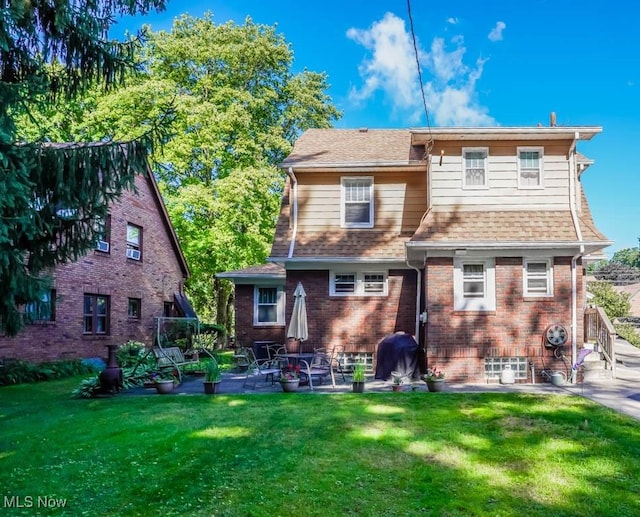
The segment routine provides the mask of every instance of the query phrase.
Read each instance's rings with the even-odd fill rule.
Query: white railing
[[[585,309],[584,320],[585,341],[594,341],[598,344],[598,349],[603,355],[605,359],[609,364],[612,374],[612,378],[616,379],[616,368],[615,343],[617,335],[613,325],[604,311],[601,307],[590,308]]]

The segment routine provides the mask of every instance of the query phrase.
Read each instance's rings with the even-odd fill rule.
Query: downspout
[[[297,189],[298,183],[292,167],[288,167],[287,172],[288,176],[291,178],[292,186],[291,185],[292,193],[292,212],[293,226],[292,231],[292,235],[288,254],[288,258],[292,258],[294,251],[297,234],[298,218],[298,204]]]
[[[570,210],[577,237],[580,244],[579,253],[573,256],[571,260],[571,295],[572,299],[571,304],[571,331],[571,364],[574,365],[577,361],[577,261],[584,253],[584,248],[582,235],[576,211],[576,198],[575,171],[575,151],[576,143],[579,138],[579,134],[577,131],[569,150],[569,180]],[[571,383],[576,383],[576,372],[572,367]]]

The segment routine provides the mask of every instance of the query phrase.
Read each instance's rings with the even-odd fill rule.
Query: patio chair
[[[251,347],[246,349],[248,360],[247,374],[242,388],[246,388],[250,383],[250,378],[253,378],[253,389],[257,389],[258,378],[263,375],[265,376],[265,381],[266,383],[271,376],[271,386],[275,386],[275,376],[280,374],[280,361],[277,359],[257,359]]]
[[[304,367],[301,371],[308,377],[310,389],[313,390],[313,376],[319,378],[322,382],[327,375],[330,376],[333,388],[335,388],[335,377],[334,370],[337,362],[334,356],[335,348],[330,349],[322,348],[315,348],[313,357],[310,362],[302,361]]]

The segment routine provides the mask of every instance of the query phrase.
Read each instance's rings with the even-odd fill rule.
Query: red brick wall
[[[428,365],[446,369],[448,379],[469,382],[484,382],[484,357],[524,357],[533,362],[538,375],[543,366],[565,371],[565,363],[553,357],[553,351],[542,347],[542,337],[545,329],[552,324],[561,324],[571,333],[571,257],[559,257],[554,260],[554,298],[523,299],[522,258],[496,258],[496,311],[488,312],[453,311],[453,260],[449,258],[433,258],[428,260],[425,277],[428,320],[426,341]],[[582,277],[583,273],[582,266],[578,264],[577,279],[578,297],[577,304],[578,310],[576,343],[582,344],[583,311],[584,295]],[[564,350],[569,368],[571,367],[571,335]]]
[[[305,292],[309,331],[309,339],[304,345],[305,349],[342,345],[346,352],[366,352],[375,353],[377,344],[385,335],[390,334],[399,329],[414,333],[415,327],[416,273],[412,270],[390,270],[388,278],[388,287],[389,295],[385,297],[329,297],[329,272],[325,270],[321,271],[290,271],[287,274],[285,290],[286,294],[286,306],[285,319],[288,325],[294,302],[293,294],[298,282],[302,282]],[[286,327],[253,327],[253,286],[237,285],[235,306],[236,314],[236,336],[239,344],[247,345],[256,340],[273,340],[279,342],[285,342]],[[291,343],[290,348],[295,349],[296,345]]]
[[[0,336],[0,358],[16,358],[38,362],[71,358],[106,357],[106,344],[121,344],[130,339],[152,343],[155,317],[163,315],[163,302],[173,300],[173,294],[182,290],[184,275],[161,216],[151,187],[144,177],[139,176],[136,181],[139,192],[137,196],[126,192],[120,202],[111,206],[110,254],[93,251],[76,262],[59,267],[54,274],[54,286],[57,296],[55,322],[37,323],[27,326],[18,336],[11,338]],[[106,336],[83,336],[83,297],[85,293],[110,295],[110,334]],[[138,262],[125,258],[127,222],[143,227],[142,261]],[[142,299],[142,316],[140,320],[130,320],[127,315],[129,297]]]

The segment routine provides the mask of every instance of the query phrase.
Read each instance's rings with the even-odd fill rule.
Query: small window
[[[90,294],[84,294],[83,326],[83,332],[86,334],[104,335],[109,333],[109,296]]]
[[[518,148],[518,184],[519,188],[543,188],[543,152],[541,148]]]
[[[128,298],[128,317],[131,319],[141,319],[141,299],[137,298]]]
[[[373,219],[373,177],[352,177],[341,179],[341,193],[342,197],[341,210],[341,223],[342,227],[351,228],[371,228],[374,226]]]
[[[346,296],[350,295],[363,296],[383,296],[387,295],[387,273],[383,272],[330,272],[330,283],[329,290],[331,296]]]
[[[282,287],[272,286],[256,286],[254,294],[254,325],[280,325],[284,324],[284,292]]]
[[[367,293],[382,294],[385,290],[385,278],[383,274],[376,274],[364,273],[364,292]]]
[[[31,322],[36,321],[55,321],[55,310],[56,290],[51,290],[42,294],[40,301],[33,303],[25,304],[25,314],[26,320]]]
[[[454,266],[453,270],[454,280],[454,296],[453,303],[455,311],[496,311],[495,263],[495,259],[491,258],[474,260],[454,258]]]
[[[106,219],[96,221],[97,230],[98,234],[98,240],[96,244],[96,250],[105,253],[110,253],[110,238],[111,216],[107,215]]]
[[[174,303],[170,301],[167,301],[163,302],[163,317],[171,317],[175,316],[175,312]]]
[[[355,273],[337,273],[334,278],[334,292],[337,294],[351,294],[355,293],[356,289],[356,277]]]
[[[135,260],[141,260],[142,248],[142,228],[138,226],[128,223],[127,225],[126,248],[126,257]]]
[[[463,178],[463,188],[484,188],[488,186],[487,177],[487,162],[488,150],[484,148],[462,149],[463,157],[463,169],[464,173]]]
[[[463,264],[463,298],[481,298],[485,296],[485,273],[483,264]]]
[[[535,297],[553,296],[552,277],[553,279],[551,260],[535,260],[525,259],[524,264],[524,296]]]

